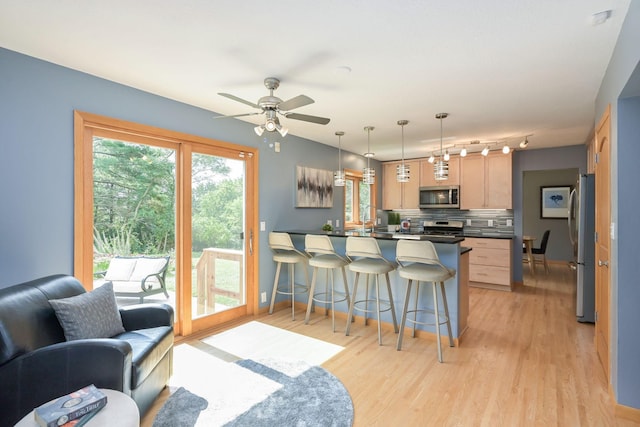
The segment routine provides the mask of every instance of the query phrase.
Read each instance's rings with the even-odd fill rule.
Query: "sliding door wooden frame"
[[[191,274],[191,261],[183,255],[190,252],[191,231],[188,226],[191,213],[191,166],[191,156],[195,149],[215,149],[216,155],[233,159],[241,158],[245,161],[246,205],[244,250],[246,274],[246,315],[258,313],[258,267],[259,263],[258,244],[258,217],[259,195],[258,168],[259,162],[257,149],[221,141],[79,111],[74,111],[74,275],[90,291],[93,283],[93,180],[93,137],[98,136],[157,146],[176,150],[176,230],[176,267],[179,279],[184,283],[185,278]],[[176,323],[176,332],[181,336],[214,326],[207,318],[191,319],[190,289],[181,286],[175,298],[179,316]],[[222,315],[217,321],[222,322],[233,314]]]

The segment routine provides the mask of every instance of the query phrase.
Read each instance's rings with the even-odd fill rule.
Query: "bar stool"
[[[345,335],[349,336],[353,315],[354,309],[364,312],[365,322],[365,326],[367,323],[367,313],[374,312],[368,308],[368,303],[375,300],[369,298],[369,281],[370,275],[375,275],[376,296],[375,297],[378,327],[378,337],[379,345],[382,345],[380,312],[391,311],[392,318],[395,332],[398,333],[398,328],[389,277],[389,272],[395,270],[396,266],[395,262],[389,261],[383,257],[378,244],[374,238],[368,237],[357,237],[349,236],[346,241],[346,255],[352,261],[349,265],[349,269],[356,273],[349,311],[348,315]],[[356,300],[357,296],[358,281],[361,273],[367,275],[366,288],[364,299]],[[388,298],[388,302],[380,300],[379,283],[379,274],[384,274],[386,278]],[[358,307],[358,304],[364,304],[364,308]],[[381,305],[386,308],[381,309]]]
[[[397,351],[401,350],[404,328],[407,320],[413,323],[413,330],[412,337],[415,337],[416,325],[435,325],[437,341],[438,358],[439,362],[443,362],[440,338],[440,325],[447,324],[450,348],[454,346],[447,302],[444,286],[444,281],[456,276],[456,270],[445,267],[440,261],[432,241],[417,241],[399,240],[396,247],[396,259],[399,265],[398,270],[399,276],[408,280],[399,334],[397,344]],[[418,309],[419,289],[420,282],[431,282],[433,292],[434,309]],[[414,280],[419,282],[416,288],[414,309],[408,311],[408,307],[412,285]],[[431,314],[435,316],[435,323],[422,322],[417,320],[418,312]],[[442,297],[442,304],[444,308],[444,319],[440,320],[442,315],[439,311],[438,292],[437,293],[438,283]],[[406,317],[410,313],[414,314],[413,320]]]
[[[328,316],[328,304],[331,304],[332,324],[333,332],[335,332],[335,303],[344,301],[348,304],[350,300],[345,267],[350,263],[348,259],[336,253],[329,237],[325,235],[317,235],[307,234],[305,237],[305,250],[310,257],[309,261],[309,265],[314,267],[313,271],[310,291],[305,320],[305,324],[308,324],[312,307],[314,302],[325,304],[326,312]],[[344,294],[339,293],[336,300],[334,277],[334,269],[341,269],[343,278]],[[324,292],[315,293],[315,288],[317,280],[317,276],[319,268],[326,269],[326,275],[325,288]],[[329,279],[331,283],[329,291]]]
[[[269,245],[273,253],[273,259],[277,265],[270,305],[269,314],[273,313],[276,296],[278,294],[291,295],[292,315],[292,320],[295,320],[295,298],[296,288],[300,289],[300,293],[307,293],[309,288],[307,262],[309,257],[304,253],[296,249],[292,242],[290,234],[282,232],[269,232]],[[279,279],[282,263],[288,264],[289,286],[286,290],[279,288]],[[294,266],[297,263],[302,263],[304,269],[305,279],[305,285],[295,285]]]

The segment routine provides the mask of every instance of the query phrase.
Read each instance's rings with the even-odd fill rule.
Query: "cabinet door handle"
[[[608,267],[609,265],[609,264],[608,260],[599,260],[598,262],[598,266],[603,266]]]

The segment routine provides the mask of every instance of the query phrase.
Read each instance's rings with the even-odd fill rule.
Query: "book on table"
[[[65,423],[61,426],[59,427],[79,427],[83,426],[87,423],[88,423],[90,419],[94,417],[102,408],[99,408],[88,413],[79,418],[77,418],[71,421],[69,421]]]
[[[93,384],[42,405],[34,410],[35,421],[42,427],[58,427],[97,411],[106,405],[107,401],[107,396],[98,389]]]

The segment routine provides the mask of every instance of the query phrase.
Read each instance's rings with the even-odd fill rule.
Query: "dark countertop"
[[[481,238],[502,239],[513,239],[515,235],[511,234],[485,232],[466,232],[464,233],[465,237]]]
[[[378,232],[363,232],[355,230],[337,230],[330,232],[326,232],[319,230],[276,230],[293,234],[304,235],[309,234],[326,235],[336,237],[346,237],[350,236],[363,237],[371,237],[382,240],[389,240],[396,241],[400,239],[421,240],[428,240],[434,243],[451,244],[455,244],[464,241],[464,237],[456,237],[452,238],[442,237],[433,237],[420,234],[400,233]]]

